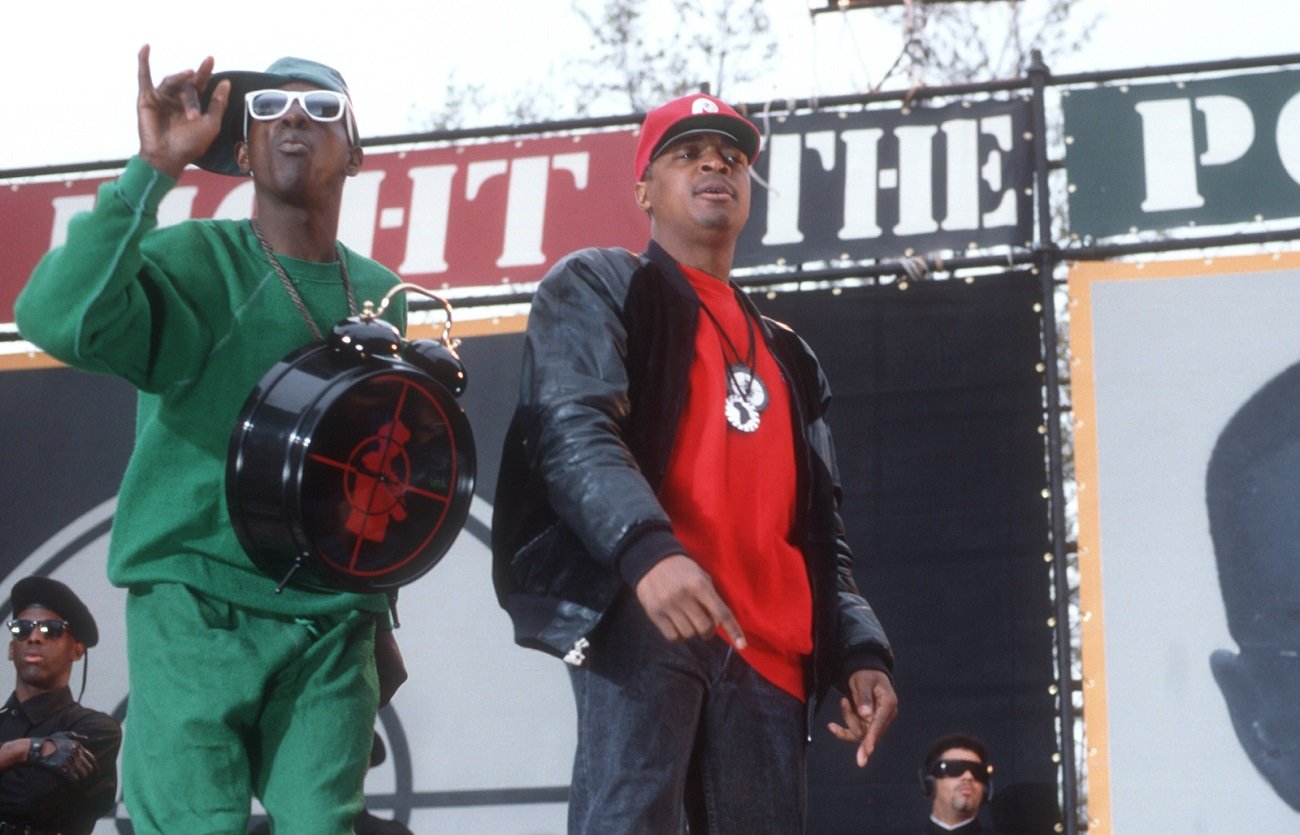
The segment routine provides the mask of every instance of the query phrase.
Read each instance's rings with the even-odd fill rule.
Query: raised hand
[[[185,166],[203,154],[218,135],[229,94],[229,81],[221,81],[213,91],[206,113],[201,110],[200,97],[210,82],[214,62],[212,57],[205,58],[196,70],[185,70],[168,76],[155,88],[149,64],[150,47],[146,45],[141,48],[138,58],[138,80],[139,88],[137,104],[140,141],[140,156],[160,171],[177,178]]]

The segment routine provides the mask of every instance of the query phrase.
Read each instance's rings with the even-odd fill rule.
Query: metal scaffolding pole
[[[1031,81],[1037,234],[1036,259],[1041,289],[1041,310],[1045,403],[1045,423],[1049,482],[1048,486],[1052,561],[1055,596],[1055,638],[1057,658],[1056,695],[1060,725],[1060,759],[1064,832],[1073,835],[1078,831],[1079,780],[1075,753],[1071,631],[1070,626],[1070,591],[1066,563],[1065,505],[1060,402],[1054,271],[1058,263],[1058,254],[1051,235],[1051,205],[1048,180],[1050,171],[1047,147],[1045,94],[1050,74],[1038,50],[1033,50],[1028,74]]]

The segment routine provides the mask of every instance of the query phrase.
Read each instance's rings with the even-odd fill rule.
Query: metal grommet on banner
[[[929,265],[925,258],[918,256],[911,256],[900,259],[899,264],[902,270],[910,280],[919,282],[927,277],[930,273]]]
[[[452,309],[444,299],[416,285],[401,284],[391,290],[377,307],[366,301],[362,313],[337,323],[323,339],[290,353],[271,368],[248,397],[232,431],[227,454],[226,494],[234,531],[255,565],[277,582],[277,592],[289,585],[366,592],[394,589],[421,577],[443,557],[464,525],[472,499],[476,472],[476,452],[469,421],[456,399],[466,389],[467,375],[450,334]],[[405,341],[395,327],[380,318],[395,293],[415,291],[442,303],[447,318],[440,338]]]

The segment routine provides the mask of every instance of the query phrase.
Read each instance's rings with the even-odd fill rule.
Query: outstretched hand
[[[185,166],[203,154],[218,135],[228,99],[230,86],[229,81],[222,81],[213,90],[206,114],[201,110],[200,97],[210,82],[214,62],[212,57],[205,58],[196,70],[186,70],[167,76],[158,86],[154,86],[149,62],[150,46],[144,45],[138,55],[138,80],[139,88],[137,105],[140,141],[140,156],[160,171],[172,177],[178,177]]]
[[[841,709],[844,725],[832,722],[828,726],[831,733],[841,740],[858,744],[856,759],[858,767],[865,766],[874,750],[879,739],[894,719],[898,710],[898,700],[889,677],[883,672],[875,670],[862,670],[853,674],[849,681],[850,696],[841,698]]]
[[[718,594],[708,574],[693,560],[682,553],[665,558],[644,575],[635,588],[636,596],[652,622],[669,641],[683,641],[695,638],[711,638],[720,627],[739,650],[746,647],[744,634],[730,609]]]

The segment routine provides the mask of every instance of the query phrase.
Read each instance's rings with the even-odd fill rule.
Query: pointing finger
[[[730,610],[724,606],[722,615],[719,619],[718,625],[729,638],[737,650],[743,650],[747,648],[747,641],[739,624]]]

